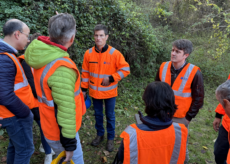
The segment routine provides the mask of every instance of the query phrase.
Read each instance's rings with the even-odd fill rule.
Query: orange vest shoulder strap
[[[163,62],[160,67],[159,75],[160,79],[162,82],[166,82],[167,83],[171,86],[171,61],[167,61],[169,62]]]

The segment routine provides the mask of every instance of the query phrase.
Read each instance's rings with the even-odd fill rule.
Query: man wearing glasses
[[[15,19],[11,19],[4,24],[3,29],[4,39],[0,41],[0,82],[0,125],[5,128],[9,136],[9,145],[7,151],[7,163],[28,164],[30,163],[30,158],[34,151],[33,138],[32,131],[33,119],[33,115],[30,109],[32,109],[34,105],[33,96],[32,92],[25,75],[21,65],[16,57],[18,50],[23,50],[29,41],[28,38],[30,30],[26,24],[19,20]]]

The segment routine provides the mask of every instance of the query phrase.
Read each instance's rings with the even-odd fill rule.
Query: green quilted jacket
[[[76,108],[74,97],[74,93],[75,83],[77,79],[77,75],[75,71],[66,67],[62,66],[57,68],[55,72],[49,77],[48,81],[48,85],[51,89],[54,102],[57,106],[57,121],[61,129],[61,134],[64,138],[75,139],[76,133],[75,107]],[[25,60],[29,66],[33,68],[38,69],[46,65],[52,61],[58,58],[65,57],[69,57],[69,54],[67,52],[56,46],[47,44],[39,40],[34,40],[28,47],[25,53]]]

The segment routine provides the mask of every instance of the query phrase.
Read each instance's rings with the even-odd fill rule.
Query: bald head
[[[11,19],[9,20],[4,24],[3,28],[3,32],[4,36],[10,36],[16,31],[20,31],[22,32],[23,27],[28,25],[25,24],[25,23],[17,19]]]

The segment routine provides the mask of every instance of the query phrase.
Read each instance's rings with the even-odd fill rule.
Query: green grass
[[[106,156],[107,163],[112,163],[120,144],[121,140],[119,136],[124,129],[130,124],[135,123],[134,114],[136,114],[138,110],[142,111],[144,114],[144,105],[142,101],[142,95],[145,88],[148,83],[154,81],[154,78],[144,78],[140,79],[130,76],[119,83],[119,95],[117,99],[115,110],[116,116],[116,130],[115,145],[115,149],[112,153],[108,153],[105,149],[106,139],[97,147],[92,147],[90,144],[96,135],[96,131],[94,127],[95,122],[94,115],[93,107],[90,108],[84,116],[82,126],[79,132],[84,154],[84,160],[86,164],[101,164]],[[203,107],[195,118],[191,122],[189,126],[189,143],[190,159],[189,163],[194,164],[209,164],[214,163],[213,147],[214,143],[213,140],[217,138],[217,133],[213,130],[212,125],[215,115],[214,111],[218,103],[216,99],[214,94],[215,88],[210,88],[207,84],[205,87],[205,99]],[[36,124],[34,124],[34,132],[35,152],[31,159],[31,164],[42,164],[44,157],[44,153],[40,153],[38,149],[40,144],[39,134],[39,130]],[[3,164],[7,162],[2,162],[2,158],[6,156],[7,147],[8,143],[8,138],[6,133],[2,136],[5,138],[0,138],[0,164]],[[106,119],[104,116],[104,127],[106,127]]]

